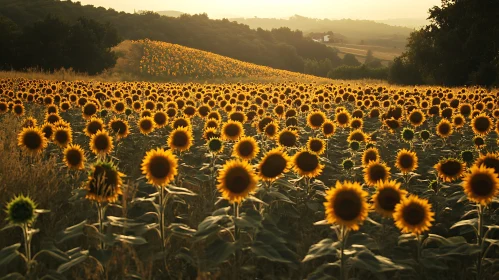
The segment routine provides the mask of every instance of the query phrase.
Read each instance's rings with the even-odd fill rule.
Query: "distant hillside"
[[[398,26],[418,29],[428,24],[430,22],[429,21],[423,18],[395,18],[395,19],[375,20],[375,22],[382,23],[394,26]]]
[[[155,12],[162,16],[177,17],[181,16],[182,14],[186,14],[186,13],[178,11],[174,11],[170,10],[171,11],[157,11]],[[142,13],[144,11],[141,11],[138,13]]]
[[[162,42],[146,40],[138,41],[124,41],[115,48],[120,57],[115,68],[110,71],[125,77],[138,77],[147,80],[159,80],[163,81],[190,78],[197,79],[215,79],[220,78],[224,79],[233,78],[267,79],[274,80],[280,79],[289,80],[306,80],[310,81],[317,80],[325,80],[320,78],[295,72],[274,69],[269,67],[257,65],[233,59],[208,52],[173,44]]]
[[[362,42],[369,45],[380,45],[386,47],[404,48],[409,34],[414,30],[407,27],[395,26],[368,20],[359,20],[343,19],[339,20],[323,19],[315,19],[296,15],[287,19],[261,18],[237,18],[231,19],[239,22],[248,25],[252,28],[261,28],[267,30],[282,27],[287,27],[293,30],[298,29],[306,33],[315,32],[326,32],[330,31],[334,33],[338,33],[343,35],[347,38],[347,42],[356,44]]]

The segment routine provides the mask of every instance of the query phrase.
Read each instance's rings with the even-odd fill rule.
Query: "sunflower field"
[[[402,87],[371,84],[259,83],[233,83],[219,84],[32,80],[11,78],[0,80],[0,204],[0,276],[10,279],[400,279],[499,279],[499,153],[498,149],[499,113],[498,92],[478,88]]]

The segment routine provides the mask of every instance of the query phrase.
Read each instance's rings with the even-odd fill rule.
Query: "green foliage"
[[[328,76],[329,78],[338,79],[371,79],[386,80],[388,73],[388,68],[371,68],[364,64],[356,67],[350,66],[341,66],[330,71],[329,70]]]

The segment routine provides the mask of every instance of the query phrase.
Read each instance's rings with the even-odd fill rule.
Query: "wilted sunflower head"
[[[258,180],[257,176],[249,163],[245,161],[235,160],[231,160],[226,162],[220,171],[217,178],[218,182],[217,188],[222,195],[222,197],[232,203],[239,203],[245,199],[252,192],[256,189]]]
[[[474,157],[473,152],[469,150],[466,150],[461,152],[461,157],[463,161],[467,163],[471,163],[474,159]]]
[[[77,170],[81,170],[84,169],[85,160],[86,160],[85,156],[84,151],[79,145],[74,145],[70,144],[64,149],[63,154],[64,161],[67,167],[71,169]]]
[[[312,178],[319,176],[321,174],[324,167],[320,162],[319,156],[316,154],[307,150],[303,149],[295,154],[293,158],[294,171],[301,176]]]
[[[420,132],[420,136],[423,141],[427,141],[430,137],[431,135],[429,131],[428,130],[424,130]]]
[[[418,158],[415,152],[404,149],[403,149],[398,152],[396,160],[396,166],[401,172],[405,174],[414,171],[418,166]]]
[[[24,119],[21,126],[23,128],[36,127],[37,125],[37,120],[35,118],[31,117],[28,117]]]
[[[215,154],[217,154],[223,151],[223,147],[224,148],[222,140],[218,138],[210,138],[207,143],[208,150],[212,153]]]
[[[234,146],[233,151],[233,156],[239,158],[243,160],[251,160],[257,156],[260,150],[257,141],[253,138],[249,136],[241,138]]]
[[[111,162],[98,161],[93,165],[88,178],[85,188],[87,192],[86,198],[90,200],[95,201],[100,203],[105,202],[109,202],[111,203],[116,201],[118,197],[122,192],[121,188],[123,183],[122,182],[122,177],[125,175],[118,171],[117,167]]]
[[[372,196],[372,200],[374,203],[374,208],[378,213],[387,218],[392,218],[395,210],[395,206],[401,202],[407,195],[407,191],[399,189],[401,184],[393,180],[388,180],[386,181],[379,181],[376,186],[376,193]]]
[[[438,162],[434,167],[437,171],[439,177],[445,182],[452,182],[456,180],[462,176],[465,171],[466,167],[464,163],[461,161],[457,159],[451,158],[446,158],[448,159],[443,159]]]
[[[22,148],[26,152],[31,155],[37,155],[41,153],[47,146],[47,140],[44,136],[43,132],[38,128],[31,127],[27,127],[22,129],[18,136],[18,146]]]
[[[28,196],[19,195],[12,198],[8,204],[6,205],[7,221],[12,224],[19,225],[27,224],[31,224],[35,221],[37,216],[36,211],[37,204]]]
[[[188,150],[192,145],[193,138],[191,129],[186,127],[178,127],[171,132],[168,139],[168,144],[171,150],[178,150],[181,152]]]
[[[484,147],[485,145],[486,147],[486,144],[485,139],[481,136],[476,136],[473,138],[473,142],[476,147],[476,148],[480,149]]]
[[[469,173],[467,174],[463,180],[463,185],[464,191],[470,201],[486,206],[493,200],[493,198],[499,194],[499,179],[497,175],[492,168],[488,168],[483,165],[479,166],[475,165],[471,169]]]
[[[384,120],[384,124],[388,127],[391,132],[393,132],[401,127],[400,121],[394,118],[392,118]]]
[[[353,140],[355,141],[351,141],[349,144],[349,148],[353,151],[358,151],[360,148],[360,142]]]
[[[335,187],[326,191],[326,202],[324,202],[325,212],[327,222],[331,224],[336,224],[351,230],[357,231],[368,215],[369,208],[366,200],[367,194],[362,188],[360,184],[356,182],[350,182],[346,181],[341,184],[338,180]]]
[[[430,229],[431,224],[434,220],[434,214],[431,210],[431,206],[427,200],[419,198],[411,195],[408,199],[403,199],[400,203],[395,206],[395,211],[393,217],[395,221],[395,225],[404,233],[412,233],[418,235]]]
[[[279,148],[275,148],[275,149],[268,151],[260,162],[258,166],[259,173],[259,177],[263,180],[268,181],[272,181],[277,179],[289,170],[291,163],[289,156],[284,151]]]
[[[147,152],[142,162],[141,168],[142,172],[146,177],[149,183],[155,186],[159,187],[163,187],[168,185],[174,178],[178,172],[178,162],[177,157],[169,150],[159,149],[153,149]]]
[[[390,177],[390,168],[386,166],[387,165],[379,161],[370,161],[364,169],[364,179],[367,185],[370,186],[374,187],[380,181],[385,181],[389,179]]]

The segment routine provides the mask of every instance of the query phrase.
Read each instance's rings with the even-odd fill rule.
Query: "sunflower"
[[[436,130],[436,134],[440,136],[441,138],[445,138],[449,137],[452,133],[453,132],[452,128],[452,124],[446,119],[442,119],[437,125]]]
[[[431,206],[427,200],[419,198],[416,196],[411,195],[409,198],[403,199],[400,203],[395,206],[395,211],[393,215],[394,220],[397,227],[404,233],[412,233],[418,235],[428,230],[431,226],[431,222],[434,221],[434,214],[431,210]]]
[[[99,131],[91,136],[90,143],[90,148],[93,153],[98,156],[104,156],[108,154],[110,154],[114,147],[113,143],[112,138],[105,130],[99,130]]]
[[[472,119],[471,124],[472,129],[475,134],[483,136],[487,135],[492,129],[493,124],[492,121],[489,116],[488,116],[484,114],[480,114]]]
[[[404,174],[409,173],[415,170],[418,166],[418,158],[416,153],[405,149],[401,149],[397,154],[395,166]]]
[[[17,225],[31,224],[35,221],[37,216],[36,211],[37,204],[28,196],[19,195],[14,197],[7,203],[5,211],[7,215],[7,221],[12,224]]]
[[[64,148],[69,144],[72,143],[72,132],[71,128],[61,126],[57,126],[59,127],[56,127],[53,133],[53,140],[59,147]]]
[[[168,139],[168,146],[173,150],[178,150],[181,152],[188,150],[191,146],[193,141],[192,133],[190,129],[191,128],[183,127],[178,127],[171,132]]]
[[[302,150],[294,155],[293,160],[294,168],[295,172],[302,176],[311,178],[316,177],[321,174],[324,167],[324,165],[320,164],[319,156],[316,154],[307,150]]]
[[[332,136],[334,134],[335,130],[335,126],[333,122],[329,120],[327,120],[323,123],[322,128],[322,132],[326,138],[328,138]]]
[[[351,131],[348,137],[347,141],[349,142],[356,141],[361,142],[365,142],[369,141],[369,136],[360,129],[356,129],[356,130]]]
[[[36,155],[41,153],[47,146],[47,140],[44,136],[43,132],[39,128],[31,127],[24,127],[18,136],[18,144],[23,150],[32,155]]]
[[[203,133],[203,138],[206,140],[208,140],[212,138],[220,138],[221,135],[218,132],[216,128],[206,128]]]
[[[386,166],[387,165],[383,163],[378,160],[379,161],[372,161],[367,164],[364,169],[364,179],[367,185],[370,186],[374,187],[380,181],[385,181],[389,179],[390,177],[390,168]]]
[[[176,129],[180,127],[191,127],[191,123],[189,119],[183,118],[178,118],[174,120],[172,125],[173,129]]]
[[[371,161],[379,161],[380,159],[379,151],[377,148],[373,147],[374,148],[369,148],[364,151],[362,157],[362,164],[363,166],[367,166]]]
[[[161,111],[157,111],[154,115],[153,117],[155,125],[159,128],[161,128],[167,125],[168,117],[166,113]]]
[[[356,231],[364,221],[367,218],[369,209],[366,199],[368,194],[364,191],[359,183],[346,181],[341,183],[337,180],[335,187],[326,191],[326,202],[324,202],[325,212],[327,222],[331,224],[337,224],[348,229]]]
[[[272,181],[278,178],[288,171],[290,167],[291,163],[289,156],[283,151],[279,148],[276,148],[269,151],[263,158],[260,162],[258,166],[259,174],[260,179],[267,181]]]
[[[499,194],[499,178],[494,169],[485,167],[484,165],[479,166],[475,165],[471,169],[469,173],[467,174],[463,180],[463,185],[464,191],[470,201],[480,204],[484,206],[488,205],[493,199],[493,198]]]
[[[317,138],[309,138],[307,142],[307,149],[317,154],[317,155],[321,155],[325,152],[326,148],[326,145],[324,140]]]
[[[45,124],[41,127],[41,131],[43,132],[44,137],[48,140],[52,139],[53,133],[55,129],[53,125],[49,123],[43,123]]]
[[[336,122],[340,127],[344,128],[349,126],[351,118],[351,116],[349,112],[345,110],[341,110],[343,111],[338,112],[335,117]]]
[[[410,143],[412,141],[413,141],[415,134],[414,130],[413,130],[410,128],[407,127],[403,129],[401,134],[402,136],[402,141]]]
[[[258,180],[257,176],[249,163],[245,161],[233,160],[227,161],[219,172],[217,179],[218,181],[217,188],[222,195],[222,197],[232,203],[239,203],[247,197],[252,192],[256,189]]]
[[[143,117],[141,118],[140,118],[137,125],[138,125],[139,129],[142,134],[147,135],[153,131],[154,131],[156,123],[155,122],[153,118],[149,117]]]
[[[86,198],[90,200],[95,201],[100,203],[105,202],[111,203],[117,201],[118,197],[122,192],[121,188],[123,184],[122,181],[123,174],[117,170],[117,168],[114,164],[110,162],[105,162],[99,161],[93,165],[88,178],[85,188],[87,192]]]
[[[24,119],[21,126],[22,128],[35,127],[37,126],[37,121],[36,119],[32,117],[29,117]]]
[[[423,124],[425,120],[426,119],[424,114],[421,110],[417,109],[412,111],[411,111],[410,115],[409,113],[408,119],[412,126],[417,127]]]
[[[401,202],[407,195],[407,191],[400,189],[401,184],[393,180],[388,180],[386,181],[379,181],[376,185],[376,193],[372,195],[372,200],[374,203],[374,208],[378,213],[387,218],[392,218],[395,210],[395,206]]]
[[[389,129],[391,133],[392,131],[392,133],[397,129],[401,127],[401,125],[400,121],[394,118],[389,118],[391,119],[386,119],[385,118],[384,123]]]
[[[100,130],[104,130],[105,128],[105,126],[103,120],[99,118],[95,117],[92,117],[86,124],[84,131],[85,135],[89,136],[90,137],[96,133]]]
[[[212,153],[215,154],[221,153],[223,151],[224,147],[222,140],[216,137],[214,138],[210,138],[207,143],[208,150]]]
[[[298,133],[297,131],[293,129],[285,128],[279,134],[277,138],[277,141],[280,146],[285,147],[295,147],[298,141]]]
[[[241,138],[234,146],[233,151],[233,156],[245,160],[251,160],[256,157],[259,153],[260,150],[257,141],[253,138],[249,136]]]
[[[273,121],[266,126],[264,130],[265,135],[270,139],[274,139],[278,132],[278,123],[274,121]]]
[[[82,115],[84,119],[88,120],[92,117],[97,114],[99,108],[98,107],[95,103],[91,102],[89,102],[85,104],[82,109]]]
[[[119,119],[115,117],[109,122],[109,126],[114,133],[116,133],[118,139],[122,138],[126,138],[129,134],[130,133],[129,129],[129,125],[127,120],[125,120]]]
[[[320,111],[314,111],[316,112],[311,112],[307,117],[307,125],[313,129],[317,129],[321,127],[326,120],[327,119],[324,113]]]
[[[350,127],[353,129],[362,129],[363,125],[363,120],[360,118],[353,118],[350,123]]]
[[[462,128],[465,124],[466,121],[465,120],[464,116],[460,114],[456,114],[458,115],[454,115],[452,120],[453,126],[457,129]]]
[[[23,116],[25,111],[24,105],[22,104],[14,104],[14,106],[12,108],[12,112],[17,116]]]
[[[476,148],[480,149],[486,146],[486,143],[484,137],[480,136],[476,136],[473,138],[473,142],[476,147]]]
[[[465,164],[461,161],[457,159],[451,158],[446,158],[448,159],[443,159],[438,162],[434,167],[437,171],[439,177],[445,182],[451,182],[456,180],[462,176],[466,169],[466,168]]]
[[[178,173],[177,169],[178,167],[178,162],[177,157],[169,150],[159,149],[153,149],[147,152],[142,162],[141,168],[142,172],[146,177],[148,183],[158,187],[163,187],[168,185],[174,178]]]
[[[244,129],[241,123],[237,121],[227,121],[222,127],[222,132],[221,130],[222,135],[222,139],[228,141],[230,140],[235,141],[239,139],[240,137],[244,136]]]
[[[74,145],[71,144],[67,146],[63,152],[63,155],[64,161],[67,167],[71,169],[80,170],[84,169],[84,165],[86,160],[85,156],[84,151],[80,146],[76,144]]]
[[[484,165],[485,166],[488,168],[492,168],[496,171],[494,172],[499,175],[499,153],[488,153],[486,154],[481,156],[476,160],[475,165],[480,166]]]

